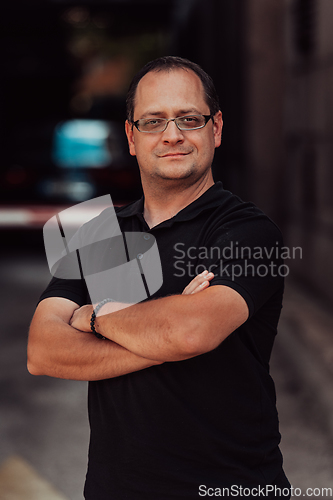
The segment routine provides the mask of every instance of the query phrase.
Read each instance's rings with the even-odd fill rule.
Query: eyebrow
[[[187,109],[179,110],[176,117],[190,115],[196,115],[203,114],[197,110],[199,109],[194,108],[191,108]],[[149,111],[149,110],[143,114],[140,119],[144,119],[148,117],[155,116],[161,116],[165,114],[164,112],[160,111]]]

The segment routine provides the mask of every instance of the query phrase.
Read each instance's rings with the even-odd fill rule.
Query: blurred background
[[[0,92],[0,277],[1,281],[0,418],[0,500],[81,500],[87,460],[88,430],[86,403],[87,384],[30,376],[26,369],[26,345],[28,328],[37,300],[50,278],[43,247],[42,227],[49,218],[63,209],[92,198],[110,193],[114,204],[123,204],[139,198],[141,190],[136,162],[128,153],[124,129],[126,92],[132,76],[146,62],[162,55],[178,55],[196,61],[213,77],[219,94],[224,120],[223,140],[214,160],[214,177],[244,199],[253,201],[281,226],[287,247],[300,249],[286,262],[291,269],[287,279],[285,304],[272,361],[272,374],[276,382],[286,474],[295,488],[318,488],[315,497],[325,498],[320,488],[333,488],[333,341],[332,337],[333,271],[333,194],[333,0],[108,0],[17,2],[2,2],[0,9],[1,65]]]

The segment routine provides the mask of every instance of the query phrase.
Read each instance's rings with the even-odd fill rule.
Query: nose
[[[179,130],[174,120],[170,120],[167,125],[166,129],[163,133],[163,142],[172,144],[173,142],[174,144],[185,141],[184,140],[184,138],[183,131]]]

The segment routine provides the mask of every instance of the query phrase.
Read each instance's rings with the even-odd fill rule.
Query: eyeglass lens
[[[174,121],[180,130],[191,130],[204,127],[207,121],[204,115],[192,115],[190,116],[186,116],[180,117],[170,120],[163,118],[142,119],[136,122],[137,126],[140,131],[149,132],[160,132],[165,130],[167,126],[170,121]]]

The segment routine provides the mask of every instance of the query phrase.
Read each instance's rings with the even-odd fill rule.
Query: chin
[[[198,173],[192,168],[182,169],[178,167],[175,166],[174,168],[170,169],[161,170],[155,173],[154,176],[155,177],[166,180],[176,180],[187,179],[191,177],[197,177]]]
[[[194,177],[191,173],[187,173],[189,174],[177,175],[161,175],[157,176],[157,178],[163,181],[175,182],[184,181],[190,179]]]

